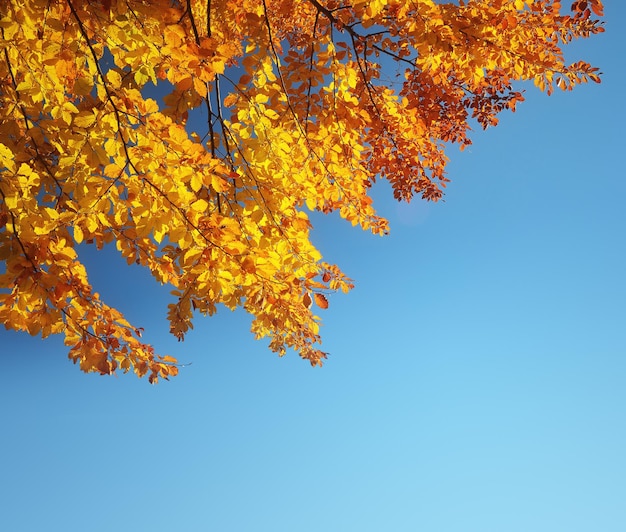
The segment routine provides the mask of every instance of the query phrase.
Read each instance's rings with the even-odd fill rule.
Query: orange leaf
[[[309,294],[310,293],[305,293],[304,297],[303,298],[303,303],[306,308],[310,308],[311,304],[312,304],[312,300]]]
[[[317,306],[323,309],[327,309],[329,305],[327,298],[322,294],[318,293],[314,293],[314,299]]]
[[[604,15],[602,3],[598,0],[592,0],[591,3],[591,8],[594,13],[598,16],[602,16]]]

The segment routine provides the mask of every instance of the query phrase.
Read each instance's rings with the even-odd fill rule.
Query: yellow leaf
[[[96,117],[93,113],[89,112],[82,112],[75,116],[73,120],[73,124],[78,127],[83,128],[88,128],[92,126],[96,121]]]
[[[122,80],[120,75],[117,71],[113,70],[109,70],[106,75],[107,81],[112,87],[119,87],[121,84]]]
[[[190,181],[190,183],[191,187],[194,192],[198,192],[202,187],[203,183],[203,179],[202,177],[199,173],[195,173],[192,177]]]
[[[82,229],[78,225],[74,225],[74,237],[75,241],[79,244],[83,241],[84,237]]]
[[[16,167],[15,165],[13,152],[4,144],[0,143],[0,164],[8,169],[9,171],[14,172]]]
[[[269,109],[269,108],[264,111],[265,116],[271,120],[275,120],[279,118],[279,114],[275,111],[273,109]]]
[[[146,65],[142,65],[139,69],[135,71],[134,75],[134,79],[138,86],[143,87],[149,80],[150,82],[151,77],[148,67]],[[153,71],[152,76],[154,76]]]
[[[316,198],[311,196],[307,196],[305,201],[306,203],[307,208],[312,211],[316,209],[317,205],[317,203]]]
[[[206,212],[208,208],[208,203],[206,200],[202,199],[198,199],[191,204],[191,208],[195,211],[198,212]]]
[[[211,185],[214,190],[219,193],[228,191],[229,189],[229,185],[227,181],[220,177],[215,175],[213,175],[211,181]]]

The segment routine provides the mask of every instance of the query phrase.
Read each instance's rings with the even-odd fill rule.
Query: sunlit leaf
[[[323,309],[327,309],[329,305],[328,301],[325,295],[324,295],[320,293],[314,293],[314,299],[317,306]]]

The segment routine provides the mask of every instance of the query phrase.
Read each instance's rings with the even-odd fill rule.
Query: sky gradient
[[[0,403],[2,426],[0,445],[0,530],[14,532],[248,531],[259,532],[381,531],[468,532],[623,532],[626,528],[626,319],[625,176],[623,168],[626,4],[618,0],[605,1],[607,33],[573,44],[567,52],[571,60],[584,59],[601,68],[604,82],[547,97],[527,85],[526,100],[515,114],[504,113],[499,127],[474,134],[474,144],[463,152],[450,150],[449,186],[443,203],[397,205],[385,183],[376,186],[375,203],[391,223],[391,235],[376,238],[335,217],[314,216],[314,239],[327,261],[339,264],[357,283],[353,293],[332,295],[321,332],[329,359],[323,368],[312,368],[291,352],[280,360],[248,332],[250,320],[243,312],[220,311],[214,318],[198,318],[183,344],[170,337],[165,317],[169,294],[138,267],[128,267],[116,255],[82,247],[92,283],[108,304],[119,307],[161,354],[171,354],[187,365],[176,379],[153,386],[132,376],[104,377],[83,374],[67,360],[61,339],[45,340],[0,330]]]

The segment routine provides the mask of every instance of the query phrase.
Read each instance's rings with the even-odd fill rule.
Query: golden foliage
[[[160,283],[172,285],[175,299],[168,312],[172,333],[181,341],[192,324],[193,313],[213,314],[220,303],[230,308],[241,306],[254,316],[252,331],[258,337],[271,337],[270,348],[282,355],[291,347],[316,366],[327,355],[319,349],[318,320],[311,307],[328,308],[326,293],[353,287],[337,266],[326,264],[309,239],[309,210],[336,211],[349,222],[380,235],[387,232],[387,222],[376,214],[368,193],[375,178],[388,179],[397,199],[439,199],[446,184],[444,147],[448,142],[466,146],[472,119],[485,126],[497,124],[497,114],[524,99],[512,82],[531,79],[541,90],[570,89],[580,82],[599,81],[597,70],[584,62],[565,65],[561,47],[573,39],[602,31],[600,0],[576,1],[567,15],[555,0],[463,0],[456,2],[385,0],[102,0],[6,0],[0,9],[0,208],[0,320],[6,327],[44,336],[63,333],[70,357],[84,370],[109,374],[119,369],[149,376],[151,382],[178,373],[175,358],[157,356],[135,328],[94,293],[75,249],[78,244],[115,245],[128,262],[144,265]],[[146,96],[146,85],[157,85],[165,96],[162,104]],[[203,124],[190,118],[201,108],[207,118]]]

